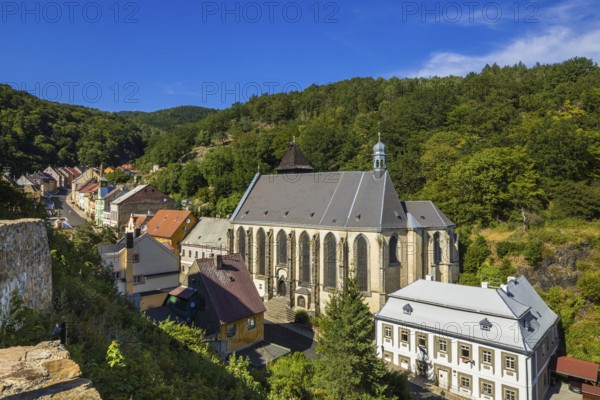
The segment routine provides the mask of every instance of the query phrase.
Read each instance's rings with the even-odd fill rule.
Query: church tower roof
[[[293,173],[298,173],[313,172],[314,168],[310,164],[296,144],[294,139],[290,144],[288,150],[283,157],[279,165],[276,169],[278,174]]]

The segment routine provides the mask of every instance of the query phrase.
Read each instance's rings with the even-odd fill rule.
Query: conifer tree
[[[325,313],[320,322],[320,333],[317,351],[321,357],[316,362],[315,378],[316,390],[319,394],[329,399],[384,398],[394,398],[397,393],[403,391],[404,383],[387,385],[393,381],[398,383],[398,379],[394,378],[387,372],[382,360],[377,357],[374,342],[375,327],[373,317],[364,301],[356,279],[355,277],[348,279],[347,285],[343,290],[335,293],[331,296],[326,307]]]

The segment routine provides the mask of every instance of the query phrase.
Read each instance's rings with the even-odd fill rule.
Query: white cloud
[[[467,55],[455,52],[439,52],[433,53],[423,66],[419,70],[401,74],[406,76],[417,77],[443,76],[454,75],[464,76],[470,72],[479,72],[486,64],[513,65],[522,62],[530,67],[537,62],[544,63],[557,63],[577,56],[591,58],[595,61],[600,60],[600,29],[593,30],[585,33],[575,33],[572,29],[565,27],[548,28],[543,34],[531,34],[525,37],[514,40],[507,45],[483,55]]]

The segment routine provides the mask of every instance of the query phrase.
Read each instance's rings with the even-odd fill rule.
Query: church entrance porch
[[[284,297],[286,296],[287,292],[287,285],[283,278],[278,281],[277,288],[277,296]]]

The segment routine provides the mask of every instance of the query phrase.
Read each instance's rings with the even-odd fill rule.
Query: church
[[[288,307],[316,313],[323,311],[331,293],[341,288],[349,275],[355,275],[371,311],[376,313],[385,303],[387,295],[421,278],[450,283],[457,282],[459,273],[457,236],[454,231],[455,225],[431,201],[400,201],[386,167],[386,148],[380,138],[373,148],[373,171],[315,172],[294,141],[283,158],[274,175],[256,174],[231,217],[230,251],[242,254],[260,295],[266,301],[276,296],[286,298]]]

